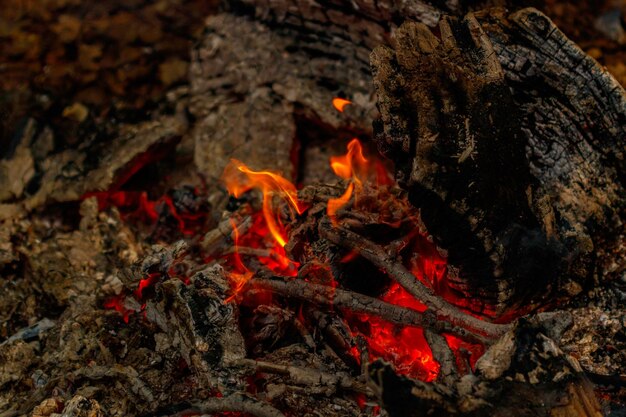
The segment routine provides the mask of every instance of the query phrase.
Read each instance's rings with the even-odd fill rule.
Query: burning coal
[[[300,271],[301,262],[289,258],[285,250],[289,243],[289,227],[298,216],[306,216],[310,205],[300,200],[295,186],[277,173],[269,171],[253,171],[242,162],[234,160],[226,167],[222,178],[230,194],[236,198],[241,198],[246,191],[257,190],[261,192],[262,208],[254,212],[249,204],[244,210],[253,218],[252,226],[242,233],[233,222],[234,250],[225,259],[231,281],[233,295],[228,300],[232,301],[245,296],[245,288],[249,282],[254,289],[254,276],[258,273],[264,275],[263,269],[285,279],[317,280],[304,271]],[[348,142],[346,154],[331,157],[330,166],[333,172],[344,181],[345,189],[340,196],[328,198],[325,204],[325,211],[335,228],[340,224],[339,210],[352,210],[365,213],[369,212],[380,221],[396,227],[409,227],[389,218],[397,217],[398,211],[406,211],[406,218],[412,218],[407,204],[389,191],[394,183],[381,161],[365,157],[362,143],[356,138]],[[358,363],[366,352],[370,359],[382,358],[393,363],[398,372],[427,381],[435,380],[440,369],[420,328],[400,326],[370,314],[355,313],[349,309],[342,310],[353,340],[361,338],[366,341],[365,352],[354,346],[349,351]],[[441,257],[421,256],[417,252],[407,256],[417,275],[432,287],[440,282],[445,271],[445,259]],[[379,295],[379,299],[392,305],[403,307],[422,313],[428,308],[396,283],[382,283],[385,288]],[[322,262],[322,267],[330,277],[321,282],[331,290],[341,286],[340,279],[334,276],[330,268]],[[342,256],[341,263],[364,262],[357,252],[353,251]],[[418,232],[411,232],[406,245],[418,248],[415,242],[424,240]],[[373,203],[372,195],[383,196],[389,199],[382,208],[379,202]],[[249,263],[256,265],[256,269],[247,266],[242,258],[242,252]]]

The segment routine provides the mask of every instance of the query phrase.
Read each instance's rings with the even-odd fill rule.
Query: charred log
[[[541,13],[528,9],[505,18],[501,13],[481,13],[479,20],[471,14],[463,19],[445,18],[439,23],[439,38],[422,23],[406,23],[396,33],[395,49],[380,47],[371,55],[380,114],[376,139],[382,152],[397,161],[397,173],[428,228],[449,255],[452,287],[472,298],[478,287],[494,309],[490,314],[501,314],[548,291],[584,283],[597,269],[592,253],[600,238],[611,240],[623,220],[624,192],[622,175],[626,112],[626,95],[618,83],[572,43]]]

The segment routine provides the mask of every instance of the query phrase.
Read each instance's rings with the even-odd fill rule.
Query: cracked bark
[[[444,17],[439,24],[439,37],[421,23],[406,23],[395,33],[395,48],[378,47],[371,56],[380,113],[376,138],[379,148],[397,163],[397,175],[439,245],[448,250],[451,286],[470,297],[479,297],[492,306],[481,312],[496,316],[526,304],[540,302],[542,297],[567,288],[581,288],[595,272],[601,274],[603,265],[593,254],[600,248],[621,251],[612,245],[623,223],[625,203],[623,181],[626,128],[626,94],[614,79],[556,28],[549,19],[534,9],[525,9],[509,16],[497,11],[487,11],[461,18]]]

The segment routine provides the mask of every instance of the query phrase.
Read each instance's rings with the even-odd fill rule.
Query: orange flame
[[[364,157],[362,146],[358,139],[354,138],[349,143],[347,147],[347,153],[342,156],[331,157],[329,162],[334,173],[343,179],[350,180],[350,183],[342,196],[334,199],[329,199],[327,207],[327,213],[333,223],[336,223],[336,212],[343,206],[348,203],[354,193],[355,197],[362,187],[362,183],[367,174],[368,168],[368,160]]]
[[[233,229],[234,251],[233,258],[235,271],[229,273],[229,277],[233,285],[232,290],[233,290],[232,295],[225,300],[226,303],[232,301],[241,291],[247,282],[252,278],[253,274],[244,264],[239,253],[239,231],[236,223],[231,218],[230,222]]]
[[[283,226],[279,216],[273,206],[273,197],[277,196],[289,204],[287,205],[301,215],[306,208],[298,199],[296,187],[289,181],[280,175],[270,171],[254,171],[249,168],[243,163],[233,158],[225,169],[222,178],[230,194],[238,198],[244,193],[254,188],[260,189],[263,196],[263,214],[269,230],[271,234],[281,247],[285,246],[287,242]]]
[[[334,108],[340,112],[343,112],[346,105],[352,104],[353,103],[349,100],[337,97],[334,97],[332,101]]]
[[[342,196],[337,198],[328,200],[327,209],[327,213],[331,219],[331,223],[336,224],[336,214],[341,207],[348,203],[352,195],[354,188],[354,183],[349,183],[348,187]]]

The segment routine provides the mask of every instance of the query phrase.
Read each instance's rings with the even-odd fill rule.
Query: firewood
[[[448,321],[455,326],[464,328],[475,334],[483,335],[489,338],[495,338],[508,330],[508,326],[504,325],[491,323],[474,317],[463,312],[443,299],[438,297],[399,262],[389,257],[383,248],[347,229],[339,227],[333,227],[329,221],[320,222],[320,235],[336,244],[358,252],[362,256],[387,273],[390,277],[398,282],[412,295],[418,300],[433,310],[439,319]]]
[[[592,256],[602,244],[610,246],[623,220],[624,192],[622,178],[626,132],[626,94],[616,81],[556,28],[548,18],[535,10],[527,9],[508,16],[498,12],[484,12],[461,19],[445,17],[439,24],[439,37],[421,23],[405,23],[396,33],[395,48],[379,47],[371,54],[380,115],[376,139],[382,151],[396,162],[397,175],[439,245],[448,250],[450,264],[459,271],[450,283],[469,297],[481,296],[494,306],[496,316],[527,302],[541,302],[541,296],[561,290],[573,282],[583,285],[601,266]]]
[[[286,282],[278,279],[265,279],[255,278],[249,281],[250,291],[265,289],[287,296],[313,303],[344,308],[355,313],[373,314],[390,322],[405,326],[413,326],[427,328],[437,333],[449,333],[472,342],[486,343],[488,340],[480,334],[470,332],[462,327],[452,325],[449,321],[438,320],[433,316],[384,302],[377,299],[354,292],[301,281],[290,281]]]

